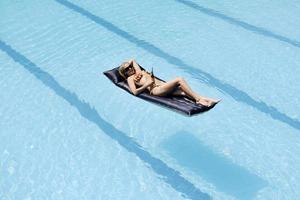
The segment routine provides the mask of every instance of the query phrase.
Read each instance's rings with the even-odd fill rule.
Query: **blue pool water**
[[[39,199],[176,199],[249,199],[262,200],[269,199],[292,200],[300,197],[300,89],[299,85],[300,63],[300,5],[295,1],[253,1],[249,2],[229,1],[224,2],[192,0],[140,1],[90,0],[15,1],[1,0],[0,5],[0,186],[0,199],[34,200]],[[134,57],[146,69],[153,67],[156,75],[166,80],[179,76],[184,77],[196,91],[206,96],[221,98],[222,102],[208,112],[192,117],[188,117],[134,97],[116,87],[101,73],[117,66],[123,61]]]

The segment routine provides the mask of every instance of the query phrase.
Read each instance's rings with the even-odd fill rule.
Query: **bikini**
[[[152,90],[153,92],[153,89],[159,86],[161,85],[159,85],[154,82],[153,84],[148,87],[150,87],[149,91],[151,95],[153,95]],[[139,82],[142,78],[144,76],[142,75],[140,79],[136,80],[134,78],[135,83],[138,85],[140,85]],[[147,73],[149,72],[144,71]]]
[[[149,90],[151,95],[153,95],[153,92],[152,92],[154,88],[158,87],[160,85],[158,85],[154,83],[151,85],[150,86],[150,90]]]

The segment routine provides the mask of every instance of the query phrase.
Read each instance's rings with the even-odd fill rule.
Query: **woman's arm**
[[[132,64],[136,72],[136,74],[142,73],[140,72],[142,71],[137,62],[133,59],[132,59],[128,61],[130,62],[128,63]]]
[[[127,80],[129,87],[131,91],[134,95],[137,95],[144,91],[146,88],[152,84],[153,84],[153,80],[149,79],[147,79],[146,83],[142,86],[138,88],[136,88],[134,81],[132,76],[127,79]]]

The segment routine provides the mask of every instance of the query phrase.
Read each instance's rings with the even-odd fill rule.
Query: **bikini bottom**
[[[153,92],[152,92],[154,88],[161,86],[159,85],[154,83],[154,85],[153,83],[150,87],[150,94],[153,95]]]

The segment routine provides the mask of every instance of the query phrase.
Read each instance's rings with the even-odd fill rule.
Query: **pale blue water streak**
[[[162,143],[162,147],[167,150],[168,154],[175,158],[177,162],[193,171],[200,176],[204,177],[216,186],[217,189],[230,194],[234,196],[238,199],[253,199],[259,190],[266,186],[266,183],[258,177],[250,173],[243,168],[235,165],[228,160],[221,156],[213,152],[212,152],[210,148],[204,145],[196,138],[190,133],[183,131],[175,134]]]
[[[162,179],[172,186],[176,190],[181,193],[185,196],[192,199],[197,199],[202,200],[211,199],[208,195],[202,192],[198,189],[191,183],[182,177],[179,172],[169,167],[162,161],[154,157],[146,151],[137,143],[133,139],[129,137],[124,133],[120,131],[113,126],[109,123],[102,119],[98,112],[87,103],[78,99],[77,95],[67,90],[58,83],[51,75],[46,72],[42,70],[32,62],[22,55],[13,49],[2,41],[0,41],[0,49],[5,52],[14,60],[22,65],[27,70],[31,73],[38,79],[43,82],[46,86],[52,89],[57,95],[61,97],[77,109],[82,116],[91,122],[94,123],[109,136],[130,152],[134,153],[142,160],[151,166],[152,169],[157,173],[162,176]]]
[[[159,57],[167,60],[171,64],[175,65],[189,73],[201,81],[206,83],[211,86],[215,87],[221,91],[231,96],[236,100],[247,104],[265,113],[270,115],[273,119],[279,120],[295,128],[300,130],[300,122],[296,119],[294,119],[279,111],[274,107],[258,101],[249,96],[246,92],[240,90],[229,84],[223,82],[210,75],[210,74],[187,64],[183,61],[169,54],[158,48],[154,45],[144,40],[142,40],[127,32],[122,30],[113,24],[102,18],[95,15],[80,7],[65,0],[55,0],[58,2],[77,12],[90,19],[102,26],[106,28],[110,31],[124,38],[142,48]],[[300,47],[299,42],[295,41],[295,42],[267,31],[236,20],[206,9],[200,9],[213,16],[217,16],[230,22],[241,26],[251,30],[255,30],[256,32],[261,33],[270,37],[276,38],[294,45]],[[195,4],[187,4],[189,5],[193,5],[194,8],[201,8],[200,6],[196,7]]]
[[[299,32],[295,25],[299,17],[296,3],[250,1],[242,3],[235,1],[220,2],[186,1],[92,1],[72,1],[58,0],[41,2],[32,0],[25,2],[0,1],[0,37],[3,42],[0,54],[0,85],[1,89],[0,124],[0,173],[5,177],[0,180],[0,196],[4,199],[142,199],[178,199],[202,197],[216,199],[292,199],[299,195],[300,182],[299,89],[297,85],[300,61],[298,46]],[[202,94],[224,99],[217,107],[205,114],[189,118],[138,99],[118,89],[102,75],[103,71],[117,66],[122,60],[134,57],[149,70],[153,66],[157,75],[167,80],[177,76],[184,76],[194,89]],[[228,173],[233,174],[233,178],[227,177]]]
[[[229,23],[255,33],[263,36],[272,38],[286,43],[299,48],[300,46],[300,42],[294,39],[289,38],[273,32],[262,27],[255,26],[248,23],[223,14],[215,10],[204,7],[195,3],[191,1],[181,0],[175,0],[175,1],[183,4],[203,13],[208,15],[225,21]]]

